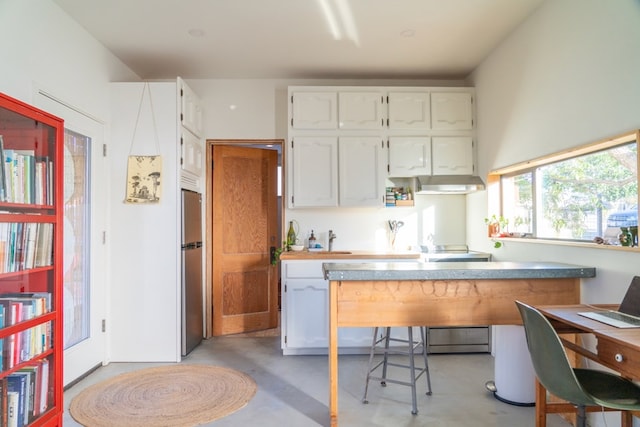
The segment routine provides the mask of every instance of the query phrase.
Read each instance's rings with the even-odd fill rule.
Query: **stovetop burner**
[[[426,246],[422,247],[423,251],[422,260],[426,262],[485,262],[491,260],[491,254],[482,252],[470,251],[469,250],[467,245],[435,245],[430,252]]]
[[[466,245],[436,245],[433,250],[433,253],[468,253],[469,251],[468,246]]]

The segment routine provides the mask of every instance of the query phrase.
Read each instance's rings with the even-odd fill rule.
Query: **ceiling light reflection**
[[[359,46],[359,37],[348,0],[316,0],[323,13],[330,32],[333,38],[337,40],[347,39],[352,41],[357,46]]]

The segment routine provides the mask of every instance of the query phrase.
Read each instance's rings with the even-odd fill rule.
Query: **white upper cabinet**
[[[203,136],[203,110],[201,101],[194,91],[190,89],[182,79],[178,77],[178,84],[180,92],[180,117],[181,125],[200,138]]]
[[[431,125],[430,97],[428,92],[388,92],[388,125],[389,129],[429,129]]]
[[[336,137],[303,136],[294,138],[289,157],[292,163],[292,174],[289,178],[290,190],[289,207],[329,207],[338,205],[338,143]]]
[[[388,175],[391,177],[411,177],[421,175],[431,175],[431,144],[430,137],[422,136],[409,136],[405,137],[399,136],[389,137],[388,144],[388,154],[389,168]]]
[[[382,93],[378,92],[339,92],[338,98],[339,100],[339,129],[362,129],[366,130],[373,129],[381,129],[384,124],[384,97]]]
[[[336,129],[338,124],[337,117],[337,92],[293,92],[291,95],[291,127],[295,129]]]
[[[353,136],[339,138],[339,194],[340,206],[383,206],[384,184],[384,171],[385,165],[383,141],[378,137],[368,137]]]
[[[433,175],[472,175],[474,171],[473,154],[473,141],[472,137],[464,136],[450,136],[445,137],[432,137],[432,163]]]
[[[433,130],[473,130],[473,115],[472,94],[469,92],[431,92],[431,124]]]
[[[204,157],[202,141],[190,132],[181,128],[181,172],[181,181],[184,188],[194,189],[195,191],[200,189],[200,179],[204,174]]]
[[[462,175],[473,174],[476,149],[473,145],[475,108],[473,104],[474,88],[467,87],[370,86],[289,86],[288,91],[288,141],[286,161],[287,183],[286,187],[288,208],[340,207],[365,206],[385,207],[385,190],[387,178],[407,178],[424,175]]]

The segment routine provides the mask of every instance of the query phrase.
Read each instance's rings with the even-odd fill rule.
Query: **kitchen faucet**
[[[332,230],[329,230],[328,236],[329,238],[328,246],[328,250],[329,252],[332,251],[333,241],[337,236],[336,235]]]

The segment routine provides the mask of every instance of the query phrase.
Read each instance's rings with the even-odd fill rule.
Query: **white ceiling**
[[[359,78],[406,79],[464,78],[516,27],[545,0],[92,0],[53,0],[143,79],[190,78],[278,78],[355,79]],[[333,34],[323,9],[330,10],[339,28]]]

